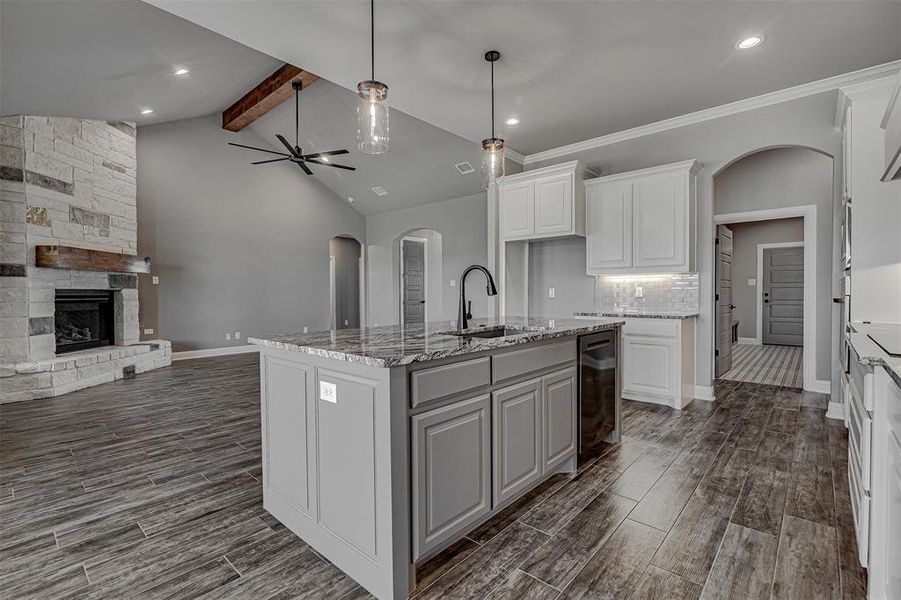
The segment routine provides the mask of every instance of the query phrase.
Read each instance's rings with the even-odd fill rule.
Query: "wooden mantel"
[[[35,249],[36,267],[81,270],[132,273],[150,273],[150,258],[142,258],[132,255],[73,247],[52,245],[37,245]]]

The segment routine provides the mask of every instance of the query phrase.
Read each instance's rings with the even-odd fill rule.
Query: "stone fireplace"
[[[132,123],[49,117],[13,116],[0,118],[0,403],[54,396],[169,364],[171,360],[171,345],[165,340],[139,342],[137,273],[103,270],[91,265],[81,269],[36,267],[35,246],[64,246],[129,256],[137,254],[137,232],[135,128]]]

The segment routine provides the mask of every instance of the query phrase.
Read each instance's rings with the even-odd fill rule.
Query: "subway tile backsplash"
[[[621,309],[665,310],[699,310],[699,274],[673,274],[621,276],[596,276],[595,293],[596,310]],[[640,286],[643,297],[636,297],[636,290]]]

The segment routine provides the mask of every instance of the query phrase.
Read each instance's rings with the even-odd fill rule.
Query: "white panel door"
[[[632,267],[632,184],[628,182],[586,186],[587,222],[587,272],[590,276]]]
[[[569,172],[561,175],[557,175],[539,179],[535,181],[535,235],[564,234],[574,232],[573,219],[573,177]]]
[[[623,372],[622,391],[623,395],[654,396],[673,400],[677,396],[676,383],[676,360],[678,352],[675,341],[671,339],[660,339],[651,337],[623,335]]]
[[[533,181],[501,185],[499,197],[503,237],[507,239],[525,238],[534,235],[535,228],[534,217],[535,219],[534,196],[535,185]]]
[[[681,173],[636,181],[633,187],[633,263],[636,268],[687,268],[686,249],[687,225],[687,182],[685,174]]]

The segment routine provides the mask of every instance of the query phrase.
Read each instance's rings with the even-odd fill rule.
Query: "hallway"
[[[794,388],[803,388],[803,348],[795,346],[762,345],[750,344],[738,344],[733,347],[732,354],[732,368],[719,378],[724,380],[773,385]]]

